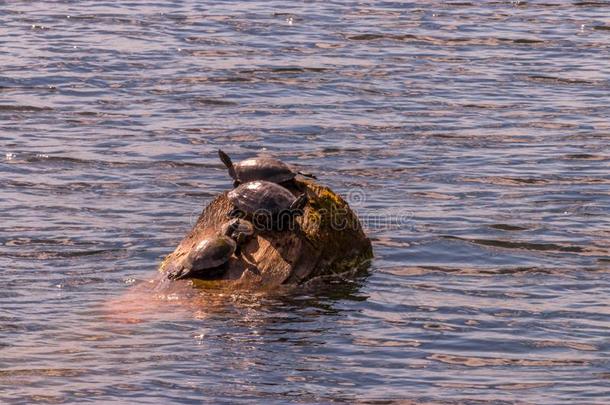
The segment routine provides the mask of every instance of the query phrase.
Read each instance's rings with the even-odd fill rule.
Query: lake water
[[[87,2],[0,1],[0,281],[0,403],[49,403],[346,402],[608,404],[610,397],[610,4],[605,1],[363,2],[198,1]],[[222,294],[201,291],[179,283],[161,288],[154,282],[157,266],[189,230],[204,205],[231,184],[215,152],[220,146],[238,159],[266,152],[317,174],[320,180],[348,198],[366,226],[376,251],[368,276],[330,286],[322,291]]]

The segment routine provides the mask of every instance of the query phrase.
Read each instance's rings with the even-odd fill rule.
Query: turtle
[[[216,276],[220,273],[220,267],[227,262],[237,249],[237,243],[231,238],[225,235],[218,235],[204,239],[195,246],[192,250],[182,261],[176,270],[169,273],[167,277],[172,280],[176,280],[194,277],[195,276],[206,276],[205,278]]]
[[[304,193],[296,197],[288,190],[282,186],[269,181],[259,180],[244,183],[227,193],[227,197],[235,208],[227,214],[231,218],[247,218],[253,221],[257,229],[281,228],[288,223],[290,223],[295,216],[303,214],[303,209],[307,202],[307,195]]]
[[[199,276],[205,276],[205,278],[210,278],[220,274],[223,266],[237,250],[239,244],[232,236],[237,234],[239,237],[239,227],[244,220],[238,219],[229,222],[222,227],[222,233],[201,240],[178,265],[176,270],[170,272],[167,277],[172,280],[184,279]]]
[[[233,178],[235,187],[243,183],[259,180],[263,180],[278,183],[285,183],[294,179],[297,174],[316,179],[314,175],[307,173],[295,171],[287,164],[277,159],[268,157],[260,157],[247,159],[238,163],[234,164],[231,159],[226,153],[219,149],[218,154],[221,160],[227,168],[230,176]]]

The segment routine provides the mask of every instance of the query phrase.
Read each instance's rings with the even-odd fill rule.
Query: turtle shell
[[[234,165],[237,181],[241,183],[244,183],[257,180],[262,180],[277,183],[285,182],[293,179],[297,173],[293,171],[289,165],[277,159],[271,158],[249,158]]]
[[[183,263],[183,267],[192,269],[190,271],[200,271],[212,268],[217,267],[227,262],[236,249],[236,244],[234,240],[227,236],[222,235],[204,239],[187,255]]]
[[[231,203],[238,209],[243,211],[248,214],[253,214],[258,211],[264,211],[272,215],[278,214],[282,211],[289,209],[291,205],[296,199],[287,189],[275,183],[260,180],[241,184],[236,188],[229,192],[227,196]]]

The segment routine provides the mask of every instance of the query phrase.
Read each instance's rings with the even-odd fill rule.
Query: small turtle
[[[168,274],[168,278],[174,280],[189,278],[196,276],[203,276],[212,277],[220,273],[220,267],[227,262],[236,250],[237,246],[236,242],[231,238],[225,235],[218,235],[213,237],[202,240],[183,260],[176,270]]]
[[[204,276],[208,278],[218,275],[222,270],[221,266],[224,265],[237,250],[238,244],[231,236],[236,233],[240,223],[234,220],[222,227],[222,233],[202,240],[192,250],[182,261],[176,270],[169,273],[167,277],[174,280],[187,278]]]
[[[235,188],[240,184],[252,181],[261,180],[277,183],[284,183],[293,180],[298,173],[307,177],[316,178],[313,174],[294,171],[289,165],[277,159],[265,157],[253,158],[247,159],[238,163],[234,164],[228,155],[221,150],[218,150],[219,157],[227,168],[230,175],[234,181]]]
[[[251,218],[255,223],[257,227],[281,227],[286,224],[286,220],[291,221],[296,215],[302,215],[305,206],[307,202],[307,197],[305,193],[295,198],[293,194],[285,188],[275,183],[260,180],[245,183],[230,191],[227,195],[230,202],[234,205],[235,209],[229,213],[229,217],[246,218]]]

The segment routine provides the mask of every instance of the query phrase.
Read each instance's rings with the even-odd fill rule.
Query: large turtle
[[[234,219],[222,226],[222,233],[202,240],[189,252],[175,269],[169,272],[167,277],[174,280],[194,277],[203,278],[212,278],[221,274],[223,270],[223,266],[237,250],[239,245],[245,241],[247,237],[252,235],[253,231],[253,225],[242,219]]]
[[[296,198],[292,193],[285,188],[275,183],[267,181],[260,180],[245,183],[238,186],[227,194],[229,201],[236,207],[229,213],[229,217],[243,218],[247,218],[252,220],[257,228],[262,228],[268,230],[271,228],[281,228],[285,225],[290,224],[295,216],[302,215],[305,206],[307,202],[307,198],[306,194],[302,194]]]
[[[287,164],[277,159],[266,157],[250,158],[235,164],[234,165],[231,159],[226,153],[219,149],[218,152],[220,158],[227,168],[230,175],[233,179],[235,188],[240,184],[252,181],[261,180],[277,183],[285,183],[294,179],[297,173],[307,177],[316,178],[312,174],[295,171]]]

